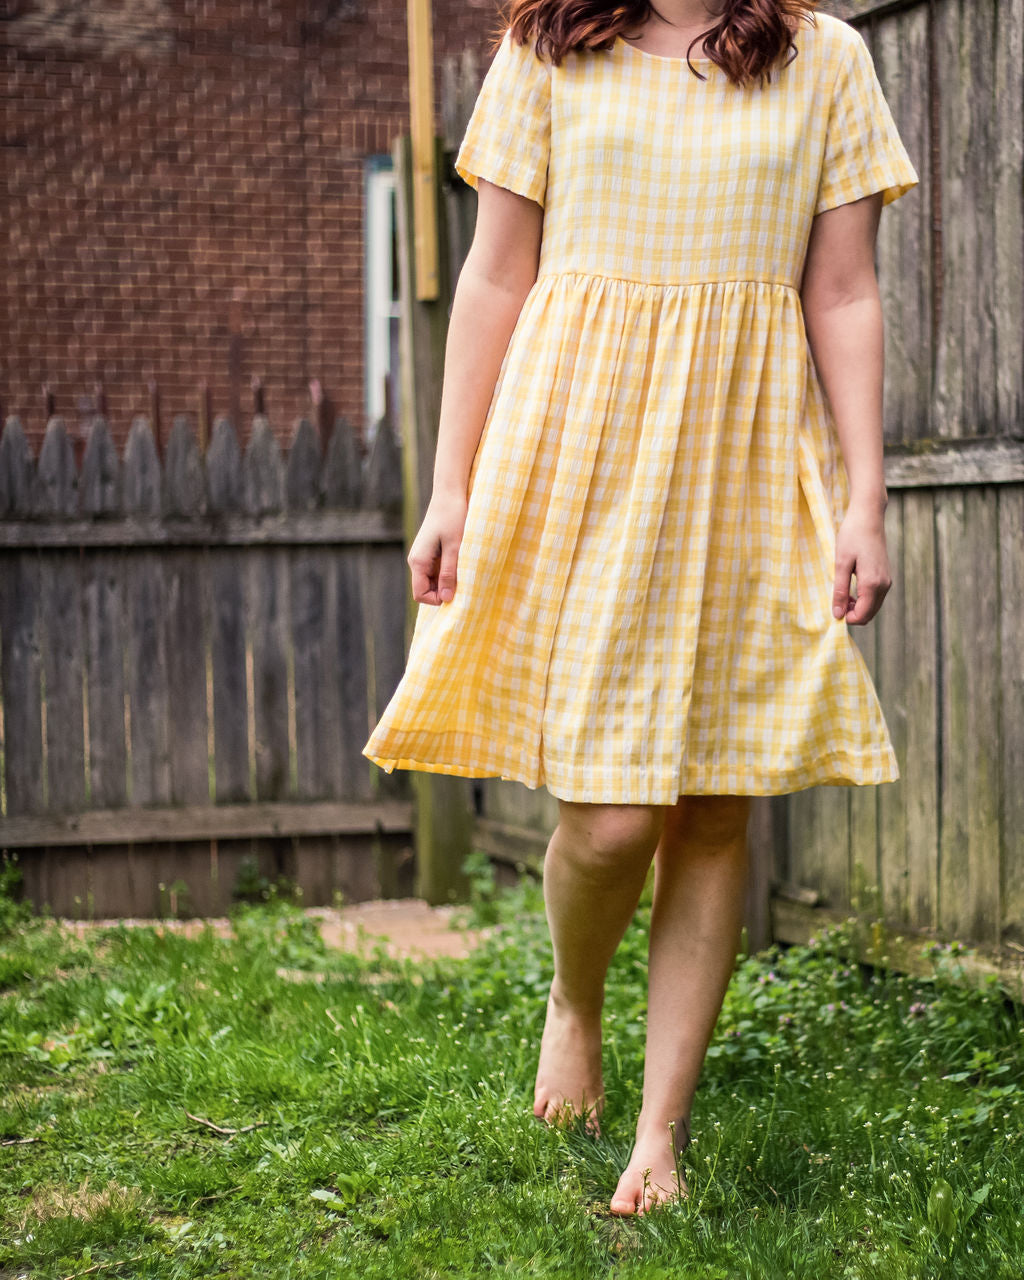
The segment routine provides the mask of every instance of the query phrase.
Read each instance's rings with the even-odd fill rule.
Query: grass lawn
[[[0,895],[0,1276],[357,1278],[528,1277],[744,1280],[1020,1279],[1024,1271],[1024,1081],[1021,1013],[994,984],[977,991],[955,981],[961,947],[936,949],[934,981],[869,970],[849,958],[853,925],[826,932],[809,944],[739,960],[693,1106],[693,1142],[684,1159],[692,1198],[628,1220],[611,1215],[607,1204],[629,1153],[641,1089],[650,886],[612,966],[605,1012],[604,1136],[549,1128],[532,1116],[532,1087],[551,970],[540,887],[530,881],[496,894],[477,873],[477,897],[464,922],[498,926],[471,958],[412,963],[326,951],[313,921],[282,900],[238,909],[232,940],[208,930],[192,940],[156,928],[99,930],[83,942],[48,920],[33,919]]]

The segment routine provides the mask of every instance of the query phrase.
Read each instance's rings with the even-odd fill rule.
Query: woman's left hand
[[[885,539],[884,511],[851,505],[837,532],[833,602],[833,615],[852,625],[863,625],[870,621],[879,610],[892,582]],[[850,595],[851,577],[856,574],[856,596]]]

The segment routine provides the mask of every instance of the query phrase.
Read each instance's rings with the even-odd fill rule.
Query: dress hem
[[[514,770],[506,773],[497,769],[449,761],[422,761],[404,757],[383,757],[364,750],[363,755],[388,773],[400,769],[476,779],[497,778],[521,783],[532,791],[544,786],[554,797],[579,803],[674,804],[678,796],[707,794],[765,796],[789,794],[815,786],[870,786],[899,780],[900,775],[894,753],[889,752],[877,757],[825,756],[815,768],[783,771],[775,775],[762,772],[729,778],[727,782],[707,778],[704,769],[686,770],[678,785],[681,789],[674,791],[674,785],[650,788],[644,794],[626,793],[623,788],[604,788],[591,784],[576,788],[570,780],[562,781]]]

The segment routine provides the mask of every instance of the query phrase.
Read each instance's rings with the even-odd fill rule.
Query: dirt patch
[[[452,905],[433,906],[419,898],[367,901],[339,908],[318,907],[305,909],[305,915],[316,921],[327,946],[367,957],[383,942],[388,958],[466,957],[491,929],[474,930],[458,927],[455,921],[464,908]],[[85,921],[63,919],[60,924],[81,936],[98,927],[145,927],[192,937],[209,926],[225,939],[232,936],[232,922],[224,916],[210,919],[166,920],[128,918]]]
[[[65,1217],[88,1221],[109,1208],[127,1212],[138,1210],[148,1203],[149,1197],[139,1189],[126,1186],[113,1181],[101,1189],[93,1190],[89,1188],[89,1174],[78,1188],[63,1185],[34,1187],[22,1206],[18,1230],[24,1230],[30,1223]]]

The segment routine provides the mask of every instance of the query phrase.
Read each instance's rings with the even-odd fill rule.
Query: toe
[[[610,1208],[612,1213],[624,1216],[632,1215],[637,1212],[637,1206],[635,1200],[619,1196],[614,1196],[610,1203]]]

